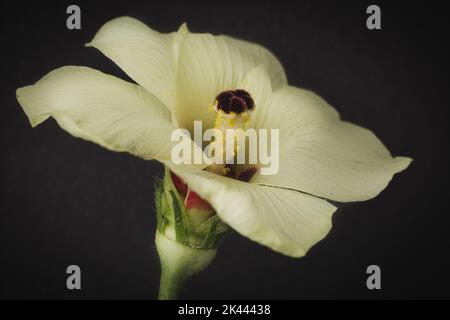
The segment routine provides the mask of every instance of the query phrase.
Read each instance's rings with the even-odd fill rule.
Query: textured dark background
[[[380,196],[370,201],[342,206],[333,217],[334,226],[329,236],[312,249],[304,259],[291,259],[252,242],[232,231],[226,238],[214,263],[187,285],[181,296],[187,298],[450,298],[450,281],[448,131],[449,112],[448,91],[447,8],[436,2],[417,5],[411,2],[379,3],[382,10],[382,30],[370,31],[365,27],[367,2],[357,1],[344,3],[307,1],[273,3],[216,1],[201,2],[143,1],[68,1],[28,3],[1,1],[1,141],[0,298],[53,298],[76,299],[115,298],[150,299],[157,296],[159,265],[154,248],[155,213],[153,207],[153,178],[162,173],[162,166],[155,162],[147,162],[125,154],[113,153],[67,134],[51,120],[32,130],[15,97],[15,89],[34,82],[51,70],[64,65],[85,65],[128,79],[124,73],[98,51],[83,47],[106,21],[119,16],[128,15],[138,18],[158,30],[166,32],[174,30],[186,20],[192,31],[228,34],[260,43],[271,49],[284,64],[290,83],[317,91],[340,111],[343,118],[372,129],[395,155],[412,156],[415,160],[408,170],[398,175]],[[366,290],[366,266],[377,263],[382,268],[382,291]],[[82,29],[76,32],[66,29],[66,7],[74,2],[82,9]],[[66,290],[66,266],[76,264],[82,267],[82,291]]]

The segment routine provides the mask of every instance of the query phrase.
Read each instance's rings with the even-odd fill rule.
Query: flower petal
[[[163,34],[151,29],[143,23],[133,18],[127,17],[121,17],[112,20],[103,25],[94,38],[87,46],[92,46],[96,48],[112,60],[130,76],[135,81],[148,90],[165,104],[169,109],[174,105],[175,87],[175,75],[178,45],[181,40],[180,34],[187,30],[184,25],[180,29],[180,33]]]
[[[55,70],[46,75],[34,85],[17,89],[17,97],[32,125],[36,126],[51,116],[55,119],[62,128],[76,137],[82,138],[99,144],[104,147],[114,151],[125,151],[146,159],[169,159],[172,145],[170,141],[171,133],[174,128],[170,121],[170,113],[160,102],[143,88],[90,68],[85,67],[67,66]]]
[[[272,87],[269,76],[266,69],[263,65],[260,65],[248,72],[239,87],[250,93],[255,103],[255,113],[262,109],[267,109],[260,106],[266,105],[272,93]]]
[[[280,157],[279,172],[274,175],[258,175],[251,179],[253,183],[276,186],[298,190],[329,199],[343,202],[367,200],[379,194],[388,184],[394,174],[407,168],[412,159],[401,157],[393,158],[379,139],[369,130],[340,120],[337,112],[322,99],[311,92],[297,88],[289,87],[275,93],[263,122],[257,125],[262,128],[274,128],[280,130]]]
[[[201,120],[205,129],[212,127],[215,116],[215,112],[208,112],[208,107],[219,93],[223,91],[237,89],[250,71],[261,65],[265,68],[273,87],[277,88],[286,84],[286,78],[282,66],[268,50],[256,45],[225,36],[214,36],[210,34],[201,34],[187,33],[180,45],[177,75],[177,99],[175,113],[179,126],[192,131],[194,120]]]
[[[331,217],[336,208],[324,200],[296,191],[256,185],[236,180],[186,166],[175,166],[168,163],[171,169],[187,183],[189,187],[210,203],[222,220],[243,235],[274,250],[293,257],[302,257],[316,243],[325,237],[331,228]]]
[[[261,65],[260,65],[249,72],[243,80],[240,87],[250,93],[253,98],[255,103],[255,107],[254,111],[251,116],[251,121],[249,125],[249,129],[255,127],[259,123],[264,123],[264,118],[267,114],[269,103],[271,102],[272,90],[270,79],[265,68]]]
[[[284,86],[288,83],[286,74],[282,65],[278,59],[269,50],[262,46],[254,43],[224,35],[221,36],[231,45],[235,47],[242,52],[244,52],[251,57],[255,64],[264,66],[270,78],[271,84],[274,90],[276,90]]]

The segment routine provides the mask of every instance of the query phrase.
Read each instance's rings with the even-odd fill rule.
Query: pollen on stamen
[[[228,115],[233,114],[239,115],[247,111],[251,111],[255,108],[254,101],[250,94],[246,91],[242,89],[238,89],[236,90],[230,90],[222,92],[216,96],[215,101],[215,107],[216,111],[222,110],[221,111]]]

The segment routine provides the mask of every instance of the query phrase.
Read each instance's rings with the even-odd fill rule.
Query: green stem
[[[159,294],[159,300],[171,300],[176,299],[186,279],[190,276],[199,272],[208,266],[213,259],[216,253],[216,249],[201,249],[193,248],[189,246],[181,244],[171,239],[157,231],[155,239],[156,247],[160,258],[161,266],[161,276]]]
[[[161,300],[177,300],[179,292],[183,286],[185,279],[186,278],[169,272],[168,273],[167,268],[162,268],[161,273],[160,285],[158,299]]]

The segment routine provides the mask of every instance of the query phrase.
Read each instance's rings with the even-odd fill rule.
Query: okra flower
[[[213,258],[222,235],[229,226],[246,237],[286,255],[300,258],[316,243],[326,236],[331,227],[331,219],[336,207],[327,201],[345,202],[367,200],[376,196],[387,186],[393,175],[407,168],[411,159],[404,157],[394,157],[371,131],[341,120],[337,111],[313,92],[288,85],[283,67],[273,54],[261,46],[229,37],[190,33],[184,24],[177,32],[162,34],[129,17],[121,17],[106,23],[87,46],[95,47],[122,68],[137,84],[131,83],[86,67],[68,66],[53,70],[35,84],[17,90],[18,99],[33,127],[52,116],[62,128],[74,136],[94,142],[113,151],[127,152],[148,160],[156,159],[166,166],[165,180],[157,186],[156,198],[158,219],[157,244],[163,269],[161,298],[173,298],[186,277],[204,268]],[[171,152],[175,144],[170,138],[175,128],[183,128],[192,133],[195,121],[201,121],[204,128],[215,128],[219,131],[230,127],[279,130],[279,171],[274,175],[261,175],[261,164],[209,165],[177,165],[172,161]],[[194,149],[201,147],[193,144]]]

